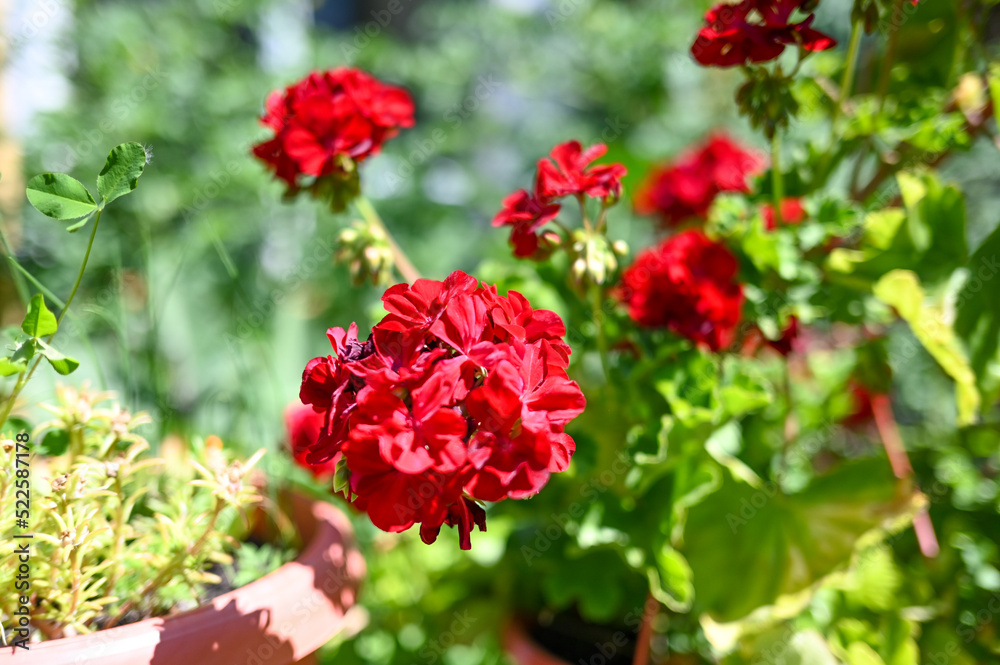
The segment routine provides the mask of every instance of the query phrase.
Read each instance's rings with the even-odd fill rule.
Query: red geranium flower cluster
[[[379,152],[383,143],[397,134],[400,128],[408,128],[414,125],[414,103],[406,90],[383,83],[365,72],[348,68],[339,68],[323,72],[314,72],[304,79],[280,91],[273,92],[268,99],[261,122],[275,132],[274,137],[255,146],[252,152],[270,167],[278,178],[288,184],[290,192],[296,192],[303,184],[303,177],[321,178],[353,172],[354,165]]]
[[[822,51],[837,45],[834,39],[810,27],[815,17],[811,12],[799,22],[792,21],[792,15],[806,4],[807,0],[743,0],[737,4],[718,4],[705,14],[706,26],[701,29],[691,50],[694,57],[701,65],[727,67],[770,61],[778,57],[787,45],[799,45],[807,51]]]
[[[716,352],[731,344],[740,320],[743,297],[741,285],[735,281],[739,263],[726,247],[712,241],[699,231],[689,230],[670,237],[655,247],[643,251],[623,274],[617,295],[627,307],[630,316],[641,325],[649,327],[665,327]]]
[[[576,447],[572,438],[563,431],[566,424],[584,411],[585,399],[577,384],[567,378],[569,352],[562,320],[552,311],[533,309],[524,297],[513,291],[505,297],[460,271],[443,281],[423,280],[390,288],[381,299],[388,313],[374,329],[367,343],[358,341],[356,325],[327,331],[335,353],[309,361],[303,374],[300,399],[324,413],[324,424],[306,456],[308,464],[321,464],[341,453],[350,475],[348,497],[384,531],[401,532],[420,522],[421,539],[431,544],[444,524],[458,528],[462,550],[470,548],[473,525],[485,531],[485,512],[477,502],[527,498],[540,491],[552,473],[565,470]]]
[[[641,214],[658,214],[665,226],[672,227],[692,218],[704,218],[716,196],[721,192],[749,192],[748,178],[761,172],[766,164],[766,159],[722,134],[714,134],[700,146],[683,154],[674,162],[655,168],[640,187],[635,198],[635,210]]]
[[[538,160],[534,191],[518,190],[504,199],[503,208],[493,219],[493,226],[512,226],[510,241],[516,256],[523,258],[537,256],[542,246],[538,231],[559,214],[561,207],[557,200],[566,196],[586,196],[602,199],[616,199],[621,196],[622,188],[621,180],[627,173],[625,166],[619,163],[591,166],[592,162],[604,155],[607,149],[605,144],[597,144],[585,150],[577,140],[555,146],[548,157]]]

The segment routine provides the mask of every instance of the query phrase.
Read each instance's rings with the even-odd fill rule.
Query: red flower
[[[300,400],[325,414],[325,419],[315,444],[306,448],[306,462],[310,465],[321,465],[334,458],[347,438],[348,428],[348,417],[355,407],[355,397],[360,385],[350,371],[349,365],[372,354],[371,343],[362,344],[357,339],[357,325],[352,323],[347,331],[341,328],[330,328],[326,334],[337,355],[315,358],[308,363],[303,373],[300,395]]]
[[[627,173],[625,166],[617,163],[593,166],[592,162],[606,153],[606,144],[597,144],[585,150],[578,141],[570,141],[554,147],[548,157],[540,159],[537,165],[534,191],[519,190],[504,198],[503,209],[493,218],[493,226],[512,226],[510,241],[516,257],[542,259],[551,251],[552,245],[538,235],[543,227],[558,216],[562,206],[555,201],[565,196],[587,196],[608,201],[619,198],[622,192],[622,179]]]
[[[622,189],[621,179],[627,172],[625,166],[619,163],[589,167],[591,163],[605,154],[607,150],[606,144],[596,144],[584,151],[579,141],[570,141],[553,147],[549,157],[539,160],[537,167],[536,196],[541,200],[547,202],[569,195],[586,195],[595,198],[620,197]]]
[[[539,492],[552,473],[566,470],[576,445],[562,428],[583,411],[585,400],[578,386],[565,375],[570,350],[562,339],[566,329],[556,313],[533,309],[524,297],[512,291],[505,297],[458,271],[443,281],[421,280],[388,288],[382,299],[387,313],[365,345],[340,329],[330,338],[338,355],[311,360],[303,377],[302,400],[324,410],[325,428],[312,453],[316,460],[342,452],[350,475],[349,499],[368,514],[376,526],[390,532],[404,531],[419,522],[422,540],[433,543],[443,524],[457,527],[463,550],[471,546],[470,532],[475,525],[485,531],[485,511],[475,502],[525,498]]]
[[[713,242],[699,231],[690,230],[668,238],[659,245],[641,252],[634,263],[624,273],[618,290],[620,299],[627,306],[629,314],[640,325],[651,327],[665,327],[714,351],[727,347],[732,341],[740,318],[743,299],[742,288],[735,280],[738,270],[737,260],[725,246]]]
[[[334,474],[339,456],[334,457],[323,463],[317,464],[310,464],[307,460],[307,453],[309,448],[316,444],[320,437],[326,418],[325,412],[316,410],[310,406],[293,403],[288,406],[285,411],[285,420],[287,440],[295,462],[312,473],[315,478],[326,477]]]
[[[674,162],[656,167],[640,187],[635,197],[635,209],[640,214],[658,214],[665,226],[674,227],[691,218],[704,218],[716,196],[724,191],[749,192],[748,178],[761,172],[767,162],[763,157],[745,148],[723,134],[714,134],[705,143],[683,154]]]
[[[743,0],[735,5],[721,4],[714,7],[705,14],[706,26],[701,29],[691,49],[693,57],[702,65],[725,67],[770,61],[778,57],[788,44],[798,44],[808,51],[822,51],[837,45],[834,39],[809,27],[815,18],[811,13],[799,22],[792,22],[791,15],[804,4],[804,0]]]
[[[287,184],[291,192],[296,192],[303,184],[303,179],[336,175],[342,177],[354,171],[353,165],[379,152],[382,144],[397,134],[399,129],[414,126],[414,104],[405,89],[385,84],[366,73],[355,69],[338,68],[324,72],[314,72],[304,79],[280,91],[273,92],[267,101],[262,123],[274,131],[274,137],[255,146],[252,152],[273,170],[276,176]]]
[[[559,204],[544,204],[524,190],[518,190],[504,199],[503,208],[494,218],[492,223],[494,227],[505,226],[512,226],[510,243],[514,248],[514,255],[523,258],[533,257],[540,250],[540,239],[537,231],[550,221],[556,218],[561,209]]]
[[[797,225],[806,219],[806,212],[799,198],[786,198],[781,203],[781,213],[782,221],[786,224]],[[777,229],[773,206],[770,204],[764,204],[760,207],[764,223],[764,230],[771,231]]]

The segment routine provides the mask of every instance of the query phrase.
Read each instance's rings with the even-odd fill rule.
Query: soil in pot
[[[596,624],[585,620],[574,610],[553,615],[551,622],[530,621],[525,623],[526,632],[537,644],[553,655],[575,665],[632,665],[639,626],[611,625]]]

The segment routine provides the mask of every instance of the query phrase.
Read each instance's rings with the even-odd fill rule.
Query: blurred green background
[[[628,165],[627,189],[633,190],[650,167],[719,127],[761,149],[763,143],[736,114],[733,95],[739,74],[697,67],[687,53],[708,2],[685,0],[342,0],[319,2],[264,0],[37,1],[6,6],[3,99],[0,121],[0,207],[19,262],[47,288],[64,297],[71,287],[87,242],[24,204],[24,177],[44,171],[65,171],[90,184],[110,148],[124,141],[142,141],[154,153],[137,190],[106,214],[62,349],[83,362],[73,379],[116,391],[130,410],[149,410],[156,422],[146,436],[219,434],[230,445],[249,452],[261,445],[281,449],[284,407],[296,399],[302,368],[309,359],[329,351],[324,329],[357,321],[363,332],[379,316],[381,288],[352,286],[347,268],[332,264],[333,241],[350,216],[334,217],[310,201],[281,202],[282,187],[250,156],[250,146],[267,135],[257,121],[267,94],[315,70],[351,64],[412,91],[418,122],[362,167],[363,187],[424,276],[439,278],[459,268],[490,281],[531,282],[532,265],[510,261],[506,233],[489,226],[504,194],[529,185],[535,162],[557,143],[571,139],[609,144],[608,159]],[[487,566],[501,555],[506,532],[501,522],[466,556],[447,537],[427,548],[409,534],[384,540],[361,519],[355,521],[370,549],[371,580],[364,601],[371,623],[355,640],[328,648],[323,657],[339,663],[495,663],[501,658],[493,629],[500,621]],[[914,457],[926,487],[943,481],[946,505],[969,514],[942,574],[962,576],[956,592],[978,597],[1000,590],[996,533],[976,521],[980,510],[995,524],[996,478],[982,472],[972,452],[951,449]],[[985,138],[943,166],[944,176],[968,192],[970,246],[974,247],[993,226],[1000,198],[1000,166],[995,147]],[[933,4],[914,19],[927,23],[920,43],[901,45],[902,72],[946,88],[960,72],[919,65],[933,49],[951,49],[951,9]],[[903,412],[925,409],[926,356],[898,369]],[[653,227],[622,204],[610,213],[611,233],[637,249],[653,238]],[[824,0],[816,26],[847,43],[849,0]],[[6,268],[0,277],[0,319],[15,326],[24,314]],[[44,371],[23,395],[27,404],[51,397],[54,376]],[[811,59],[814,76],[835,77],[843,49]],[[865,38],[858,86],[871,86],[874,54]],[[269,455],[270,473],[303,478],[281,455]],[[816,130],[808,111],[792,129],[793,141]],[[998,20],[984,29],[989,40],[1000,30]]]

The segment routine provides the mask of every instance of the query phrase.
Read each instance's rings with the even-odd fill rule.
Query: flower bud
[[[353,281],[357,286],[369,282],[377,285],[389,283],[392,279],[393,255],[385,234],[378,228],[356,220],[350,227],[342,231],[338,237],[338,247],[335,254],[336,260],[349,266]]]

